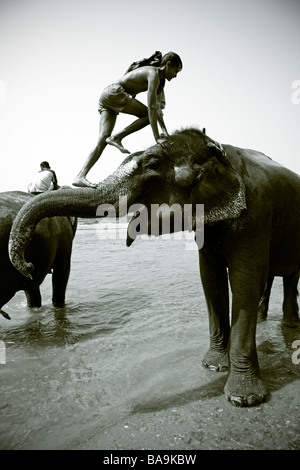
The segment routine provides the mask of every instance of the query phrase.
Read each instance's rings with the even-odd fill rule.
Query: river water
[[[157,238],[141,237],[128,249],[125,244],[126,224],[121,221],[117,225],[110,223],[100,230],[98,221],[80,219],[73,247],[72,266],[64,309],[53,309],[51,302],[51,275],[47,276],[42,286],[43,307],[32,311],[27,308],[24,293],[20,292],[3,308],[11,317],[10,322],[0,318],[0,339],[5,346],[0,367],[1,392],[0,399],[0,449],[9,449],[276,449],[300,449],[299,412],[300,365],[292,362],[293,342],[300,339],[299,329],[287,329],[281,325],[282,288],[280,279],[276,279],[272,293],[269,319],[258,326],[257,341],[263,376],[271,393],[265,404],[249,409],[236,408],[226,401],[223,390],[227,374],[209,372],[201,366],[201,360],[208,347],[208,325],[206,307],[199,276],[198,256],[192,236],[187,233]]]

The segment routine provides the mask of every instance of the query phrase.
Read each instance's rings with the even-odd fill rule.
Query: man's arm
[[[59,188],[57,180],[56,174],[54,170],[50,170],[52,173],[52,177],[53,189],[56,190]]]
[[[162,90],[162,91],[157,97],[157,108],[158,122],[161,128],[163,134],[167,137],[168,133],[166,126],[164,122],[163,115],[163,109],[164,109],[166,104],[165,99],[164,90]]]
[[[158,111],[158,122],[162,131],[162,132],[164,136],[168,136],[168,132],[164,122],[163,115],[162,111]]]
[[[156,142],[160,137],[157,122],[158,121],[157,104],[157,90],[160,82],[158,72],[155,70],[150,70],[148,77],[148,91],[147,95],[148,109],[149,120],[155,140]]]

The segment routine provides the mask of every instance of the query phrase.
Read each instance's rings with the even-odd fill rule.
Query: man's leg
[[[89,187],[96,188],[97,184],[90,183],[86,178],[86,175],[98,160],[107,144],[106,140],[111,134],[116,122],[117,115],[111,114],[108,110],[103,110],[101,114],[100,123],[99,136],[97,144],[94,150],[90,154],[86,160],[81,170],[78,174],[73,183],[74,186],[83,187]]]
[[[135,99],[133,99],[123,108],[122,113],[138,116],[138,119],[118,133],[113,136],[107,138],[106,141],[107,143],[116,147],[123,153],[131,153],[123,147],[122,143],[122,139],[127,136],[135,132],[140,130],[145,127],[149,124],[148,109],[144,104]]]

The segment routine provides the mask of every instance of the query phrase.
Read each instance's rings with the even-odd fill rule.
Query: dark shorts
[[[100,97],[99,102],[98,110],[100,114],[105,110],[115,115],[119,114],[124,108],[133,98],[132,96],[125,91],[123,87],[117,84],[111,84],[104,89]]]

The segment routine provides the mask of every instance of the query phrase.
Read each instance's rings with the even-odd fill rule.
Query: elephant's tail
[[[5,318],[9,320],[12,318],[5,312],[1,309],[0,310],[0,314]]]

